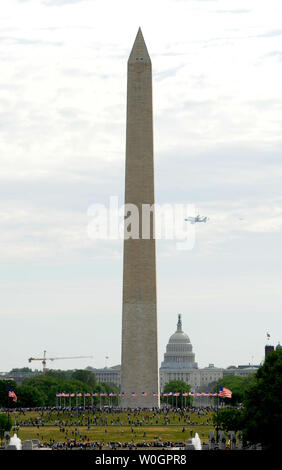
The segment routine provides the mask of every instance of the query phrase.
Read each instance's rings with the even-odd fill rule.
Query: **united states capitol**
[[[195,358],[192,344],[188,335],[183,331],[182,318],[180,313],[177,320],[176,331],[170,336],[159,371],[160,373],[160,392],[163,392],[165,385],[170,382],[176,380],[180,380],[185,382],[190,385],[192,392],[202,391],[210,391],[212,385],[222,378],[225,375],[230,375],[245,376],[256,371],[260,365],[245,365],[231,366],[226,369],[217,367],[211,363],[203,368],[199,368]],[[98,369],[88,367],[88,369],[95,373],[98,382],[108,383],[112,383],[119,387],[121,383],[120,379],[121,365],[116,365],[111,367],[106,367]]]

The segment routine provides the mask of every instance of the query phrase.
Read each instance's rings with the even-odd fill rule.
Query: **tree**
[[[169,403],[178,407],[182,405],[183,401],[182,393],[189,393],[190,391],[190,384],[189,386],[186,382],[179,380],[175,380],[168,383],[164,386],[164,393],[179,393],[180,395],[176,397],[173,396],[173,395],[163,399],[162,401],[165,402]],[[190,397],[188,396],[185,401],[186,405],[189,406],[191,401]]]
[[[279,449],[282,439],[281,419],[282,413],[282,349],[277,349],[267,356],[263,365],[258,370],[255,375],[255,382],[251,384],[245,395],[244,404],[244,413],[243,436],[249,442],[253,444],[260,444],[267,450]]]
[[[72,374],[71,378],[77,380],[78,380],[88,385],[92,388],[96,388],[95,387],[97,383],[96,377],[94,373],[88,370],[75,370]]]
[[[53,369],[50,369],[45,372],[45,376],[50,377],[57,379],[61,379],[66,380],[70,378],[73,371],[69,371]]]
[[[24,367],[22,368],[14,368],[8,373],[11,375],[22,374],[20,373],[24,374],[28,374],[27,373],[29,374],[36,373],[34,372],[28,367]]]
[[[38,376],[31,378],[25,379],[22,384],[36,388],[39,391],[44,393],[45,399],[44,406],[52,406],[56,404],[56,394],[59,392],[73,393],[82,392],[91,392],[92,390],[90,386],[78,380],[66,380],[58,378],[50,377],[45,374],[44,375]],[[20,392],[20,386],[19,389]]]
[[[33,386],[25,385],[23,385],[19,387],[18,392],[18,398],[17,407],[36,407],[43,406],[46,402],[46,395],[44,392]]]
[[[11,417],[6,414],[0,414],[0,432],[1,444],[4,437],[4,433],[8,431],[9,433],[12,427],[12,422]]]
[[[232,399],[226,399],[227,404],[232,405],[237,405],[243,402],[246,391],[249,388],[250,384],[254,382],[255,378],[255,373],[254,373],[244,377],[233,375],[227,375],[220,379],[217,384],[213,389],[214,392],[217,392],[220,385],[231,390],[232,392]]]
[[[229,431],[234,431],[235,433],[240,430],[242,430],[243,424],[243,414],[242,410],[236,409],[222,409],[213,415],[213,422],[214,426],[221,430],[228,432]]]

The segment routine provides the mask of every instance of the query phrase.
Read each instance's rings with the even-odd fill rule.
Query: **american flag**
[[[148,395],[147,392],[142,392],[142,396],[147,396]]]
[[[219,389],[219,396],[225,398],[232,398],[232,391],[224,387],[220,386]]]
[[[158,397],[160,395],[156,392],[154,392],[153,395],[154,397]]]
[[[137,396],[137,393],[136,392],[132,392],[131,394],[133,397]]]
[[[81,391],[80,393],[79,391],[76,395],[77,397],[81,397],[82,395]]]
[[[18,401],[17,400],[17,397],[15,393],[12,389],[9,389],[9,393],[8,395],[11,399],[12,397],[14,402]]]
[[[175,392],[176,393],[172,393],[174,394],[172,395],[177,397],[181,394],[179,392]]]
[[[94,397],[98,397],[98,393],[97,392],[93,392],[95,393],[92,393],[93,398]]]

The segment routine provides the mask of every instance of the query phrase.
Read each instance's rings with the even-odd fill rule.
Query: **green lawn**
[[[161,441],[182,442],[193,436],[197,432],[202,442],[207,442],[209,431],[214,428],[212,422],[212,412],[201,415],[185,412],[182,416],[171,411],[166,415],[162,413],[154,413],[150,411],[141,411],[137,413],[130,412],[110,413],[82,411],[79,415],[75,412],[45,412],[41,413],[32,411],[24,414],[12,413],[13,422],[18,436],[22,441],[29,439],[39,439],[42,443],[52,440],[59,442],[75,439],[79,441],[102,442],[106,444],[111,441],[126,442],[151,442],[157,440]],[[168,420],[165,425],[165,416]]]

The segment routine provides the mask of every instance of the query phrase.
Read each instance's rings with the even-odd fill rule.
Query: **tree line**
[[[50,370],[43,374],[36,375],[24,379],[20,386],[13,380],[0,380],[0,408],[17,407],[31,407],[56,406],[56,394],[60,392],[71,393],[108,393],[119,393],[118,389],[114,384],[108,383],[98,383],[94,373],[87,370],[71,370],[66,371],[58,370]],[[18,398],[16,404],[12,399],[8,397],[9,389],[13,390]],[[93,397],[93,404],[99,404],[99,397]],[[105,397],[103,403],[107,404],[108,397]],[[111,403],[114,404],[115,397],[113,397]]]

